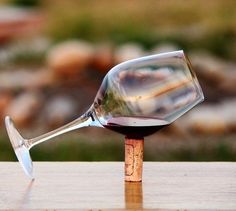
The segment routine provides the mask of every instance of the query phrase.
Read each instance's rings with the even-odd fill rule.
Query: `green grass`
[[[87,139],[78,137],[78,139],[62,140],[50,144],[55,146],[51,147],[50,148],[49,144],[44,144],[44,146],[38,146],[32,149],[32,158],[35,160],[40,160],[61,161],[122,161],[124,156],[123,150],[123,146],[121,143],[114,141],[105,141],[100,144],[96,144],[92,143]]]
[[[186,1],[182,0],[158,1],[154,0],[144,1],[139,0],[133,1],[106,0],[96,1],[72,0],[58,0],[56,4],[53,0],[44,1],[22,0],[9,0],[10,3],[21,4],[33,4],[38,5],[45,15],[45,28],[44,35],[48,36],[55,43],[71,39],[81,39],[89,41],[93,43],[102,42],[111,42],[118,46],[118,45],[129,42],[135,42],[141,44],[144,48],[148,50],[159,44],[169,42],[175,44],[180,48],[189,51],[203,49],[208,51],[220,57],[236,61],[236,44],[236,26],[236,1],[232,0],[223,1],[221,0],[208,1],[202,0],[197,1],[193,0]],[[14,62],[19,63],[34,63],[44,62],[45,55],[41,54],[32,54],[29,52],[23,52],[17,55]]]
[[[6,136],[2,136],[1,134],[0,139],[0,161],[14,161],[16,160],[14,152],[11,146],[10,142],[7,138]],[[3,132],[0,131],[2,134]],[[5,134],[5,131],[4,132]]]
[[[165,42],[172,42],[180,47],[188,50],[201,49],[205,49],[219,56],[230,59],[236,59],[234,51],[232,48],[232,43],[236,43],[236,32],[235,28],[236,22],[236,2],[231,0],[225,1],[218,0],[206,2],[202,0],[198,1],[193,0],[187,1],[154,1],[156,0],[130,2],[117,0],[113,1],[104,0],[96,2],[94,1],[72,0],[68,1],[60,0],[56,5],[51,1],[47,1],[43,7],[49,18],[47,30],[48,35],[56,42],[75,38],[79,38],[94,42],[110,41],[118,44],[129,42],[135,42],[139,43],[148,49],[152,48],[154,45]],[[62,29],[66,26],[66,30]]]
[[[109,132],[103,135],[99,134],[95,135],[85,131],[84,135],[79,135],[74,133],[68,137],[68,135],[58,138],[55,140],[40,144],[31,149],[32,159],[36,161],[124,161],[124,144],[122,136]],[[178,140],[167,142],[161,139],[157,134],[146,139],[145,143],[144,160],[149,161],[236,161],[236,156],[235,137],[201,137],[184,140]],[[0,136],[0,147],[1,151],[0,156],[0,161],[16,161],[15,155],[6,136]],[[165,148],[161,147],[164,142]],[[159,143],[156,139],[160,139]]]

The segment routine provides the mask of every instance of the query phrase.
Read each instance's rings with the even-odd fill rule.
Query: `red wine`
[[[164,127],[166,125],[160,126],[136,126],[138,127],[133,126],[129,126],[113,125],[104,125],[105,128],[109,129],[122,134],[129,138],[142,138],[146,136],[148,136],[156,132]]]
[[[129,138],[142,138],[146,136],[150,135],[158,131],[169,124],[167,122],[163,120],[146,118],[122,117],[116,117],[118,118],[114,118],[110,119],[106,125],[102,125],[106,128],[122,134]]]
[[[203,100],[203,94],[194,74],[192,73],[189,65],[182,51],[173,54],[169,57],[165,53],[160,57],[148,57],[141,61],[137,62],[133,61],[130,63],[126,62],[113,68],[105,77],[99,90],[95,98],[93,106],[98,120],[104,127],[130,137],[142,137],[150,135],[177,119],[194,106]]]

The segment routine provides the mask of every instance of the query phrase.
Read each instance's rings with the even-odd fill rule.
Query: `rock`
[[[177,138],[183,137],[181,138],[187,137],[187,134],[188,136],[185,126],[184,128],[182,124],[181,123],[180,125],[178,121],[176,121],[165,127],[161,130],[159,131],[162,133],[167,136],[175,138],[179,137]]]
[[[94,52],[92,46],[88,43],[80,41],[69,41],[57,45],[54,47],[49,51],[47,59],[49,68],[53,71],[55,77],[62,79],[69,78],[79,77],[80,73],[85,70],[85,69],[91,62],[93,58]]]
[[[8,71],[0,72],[0,89],[9,89],[13,90],[24,89],[41,88],[52,84],[53,80],[51,74],[48,70],[27,70],[19,69],[21,70],[13,71]]]
[[[154,47],[151,51],[152,55],[153,54],[165,53],[173,51],[180,50],[177,46],[171,43],[163,43],[161,44],[160,44]]]
[[[235,97],[236,95],[236,74],[234,70],[234,72],[232,71],[227,71],[227,74],[225,74],[224,80],[222,80],[219,84],[219,90],[224,93],[226,94],[224,95]],[[236,71],[236,67],[235,65],[235,69]]]
[[[54,128],[58,126],[61,126],[72,119],[76,113],[76,107],[75,103],[71,98],[63,96],[58,96],[51,99],[47,103],[46,108],[44,113],[46,121],[49,126]]]
[[[45,38],[41,37],[40,38],[28,39],[15,41],[6,45],[1,46],[0,51],[0,68],[3,69],[7,67],[11,67],[13,65],[14,70],[17,67],[14,65],[22,64],[26,67],[27,64],[40,64],[44,61],[44,57],[50,45],[50,41]]]
[[[236,119],[235,112],[236,104],[236,100],[235,98],[230,100],[224,101],[218,104],[201,106],[190,112],[186,119],[189,128],[193,131],[202,134],[207,134],[216,135],[230,133],[235,133],[236,131]]]
[[[0,122],[1,120],[0,124],[0,126],[2,122],[3,124],[4,114],[5,116],[5,111],[8,107],[12,99],[12,95],[8,92],[3,92],[1,93],[0,91]]]
[[[138,58],[144,56],[145,54],[141,46],[137,44],[133,43],[129,43],[122,45],[116,49],[115,54],[115,63],[117,63],[117,64],[128,60]]]
[[[37,34],[41,31],[44,21],[43,13],[42,15],[37,9],[37,11],[29,8],[17,7],[3,6],[1,3],[0,12],[0,26],[1,30],[0,37],[0,43],[11,41],[12,39],[22,37],[27,38],[31,35],[33,35]]]
[[[235,113],[236,109],[236,99],[234,98],[235,99],[228,100],[221,103],[219,110],[222,117],[226,123],[228,132],[231,133],[236,133],[236,117]]]
[[[95,51],[94,56],[92,63],[92,67],[96,70],[100,71],[101,73],[105,73],[109,71],[114,65],[114,55],[112,47],[109,45],[104,44],[97,47]]]
[[[208,84],[213,84],[214,86],[218,86],[218,83],[223,81],[224,79],[225,81],[225,75],[224,71],[227,67],[227,64],[218,58],[211,55],[207,53],[203,52],[197,52],[190,54],[190,60],[192,64],[194,67],[194,69],[200,77],[207,81]]]
[[[227,80],[228,82],[228,75],[231,70],[232,66],[218,58],[203,52],[198,53],[194,52],[196,53],[190,54],[190,59],[193,66],[193,68],[197,75],[199,81],[203,89],[204,94],[207,102],[214,102],[222,100],[223,98],[227,98],[228,96],[232,96],[232,91],[230,92],[226,92],[227,89],[230,89],[226,86],[228,85]]]
[[[226,70],[224,69],[229,69],[231,65],[227,62],[218,57],[212,55],[207,52],[203,51],[194,51],[189,54],[189,56],[191,59],[192,64],[196,66],[205,67],[205,69],[209,70],[210,71],[216,71],[223,72]]]
[[[18,126],[26,126],[30,124],[34,116],[37,115],[38,112],[41,105],[41,100],[39,95],[33,92],[28,92],[21,94],[11,101],[11,102],[5,112],[5,115],[9,115],[14,121]]]
[[[220,112],[221,108],[218,106],[208,105],[204,105],[206,106],[201,106],[190,112],[187,119],[186,120],[188,123],[188,128],[192,131],[198,134],[204,135],[208,134],[215,135],[219,135],[224,134],[229,131],[227,129],[227,124],[224,118],[222,118],[222,114]]]

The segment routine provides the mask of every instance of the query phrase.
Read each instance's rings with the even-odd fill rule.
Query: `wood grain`
[[[199,163],[161,162],[144,162],[143,183],[125,183],[123,179],[123,162],[34,162],[35,177],[35,181],[31,182],[23,173],[18,163],[10,162],[2,162],[0,165],[0,210],[96,210],[178,210],[197,210],[201,209],[208,210],[236,210],[236,163],[226,162]]]

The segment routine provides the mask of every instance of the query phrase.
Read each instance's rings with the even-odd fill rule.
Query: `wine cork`
[[[126,137],[125,140],[125,181],[130,182],[141,182],[142,180],[143,158],[143,152],[144,144],[144,140],[143,138],[139,139],[130,138]]]

